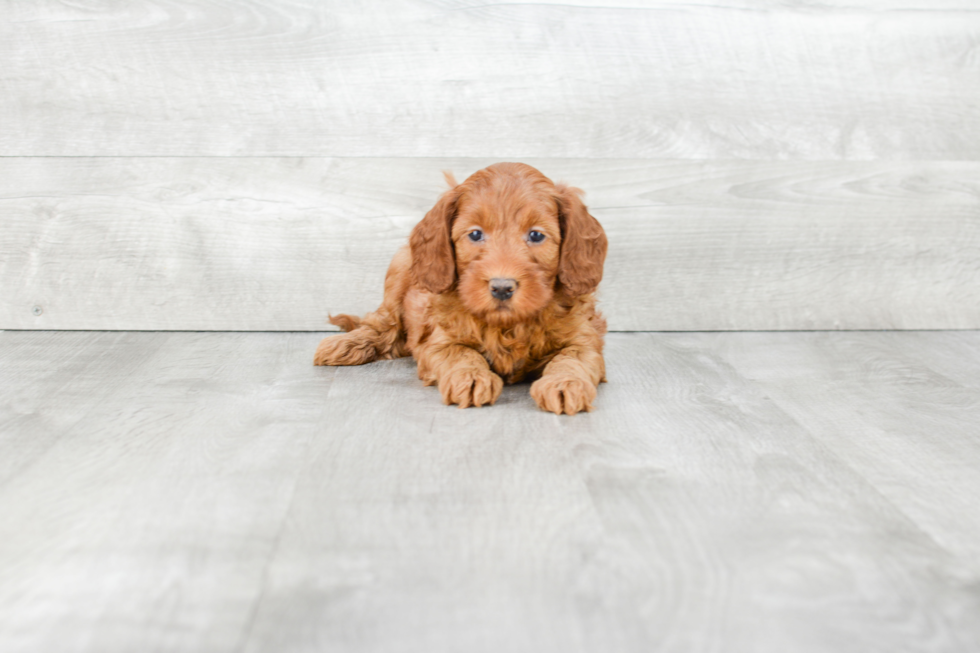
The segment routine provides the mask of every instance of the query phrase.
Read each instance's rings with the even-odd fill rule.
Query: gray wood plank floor
[[[980,331],[963,332],[659,333],[611,334],[608,339],[608,376],[593,414],[562,418],[536,410],[524,386],[509,387],[493,408],[462,410],[442,406],[434,389],[421,387],[410,359],[353,368],[315,368],[310,364],[318,333],[182,333],[0,332],[0,647],[1,651],[536,651],[976,651],[980,642]]]

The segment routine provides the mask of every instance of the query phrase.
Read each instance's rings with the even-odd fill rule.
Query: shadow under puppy
[[[348,333],[323,339],[313,359],[316,365],[355,365],[412,354],[417,362],[419,378],[427,385],[437,385],[445,403],[464,407],[494,404],[505,384],[536,378],[529,391],[540,408],[560,415],[592,410],[598,384],[606,379],[602,353],[606,322],[595,307],[594,292],[601,279],[608,241],[599,222],[589,214],[580,198],[581,190],[554,183],[531,166],[518,163],[498,163],[475,173],[459,185],[446,173],[450,188],[412,231],[409,243],[396,254],[386,274],[383,304],[362,318],[340,314],[329,319]]]

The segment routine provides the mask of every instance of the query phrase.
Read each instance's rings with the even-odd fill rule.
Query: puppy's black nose
[[[507,300],[512,296],[517,285],[516,281],[512,279],[495,278],[490,280],[490,288],[492,296],[499,300]]]

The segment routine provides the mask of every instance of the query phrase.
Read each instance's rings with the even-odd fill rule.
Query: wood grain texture
[[[960,512],[973,510],[980,495],[980,420],[980,373],[976,364],[978,341],[974,332],[944,334],[942,339],[915,333],[883,333],[872,339],[841,334],[814,334],[805,350],[779,333],[767,338],[751,334],[737,334],[713,347],[742,375],[753,380],[783,410],[804,425],[829,449],[845,454],[853,468],[875,486],[876,491],[903,507],[903,512],[936,542],[958,555],[980,559],[980,529],[975,521],[956,518]],[[941,495],[949,510],[934,511],[934,501]],[[804,380],[797,371],[803,368],[813,370]],[[902,451],[903,456],[889,457],[890,451]]]
[[[277,546],[277,533],[292,496],[297,466],[326,418],[321,396],[329,390],[331,372],[320,375],[318,384],[297,383],[298,360],[307,358],[308,339],[273,335],[115,334],[47,333],[26,341],[4,332],[3,368],[19,371],[16,383],[4,385],[0,399],[0,450],[16,453],[0,485],[0,649],[7,651],[124,651],[147,647],[160,650],[230,650],[248,622],[250,610],[262,588],[265,563]],[[27,456],[39,436],[49,442],[42,454]],[[7,402],[12,390],[18,401]]]
[[[105,399],[120,391],[132,375],[143,367],[167,338],[161,337],[142,341],[134,347],[132,338],[123,333],[76,333],[57,338],[45,338],[5,341],[0,379],[2,390],[0,405],[0,475],[0,489],[17,473],[21,473],[47,454],[64,434],[69,433],[90,414]],[[58,397],[57,406],[51,410],[36,411],[38,387],[44,387],[47,394]],[[16,433],[30,433],[30,438],[6,437]],[[57,341],[58,355],[52,356],[51,343]],[[114,374],[105,374],[106,365],[113,367]],[[48,361],[39,366],[38,361]]]
[[[309,359],[321,334],[252,334],[0,332],[0,368],[19,382],[0,386],[0,449],[17,452],[44,430],[51,444],[41,455],[15,458],[0,481],[0,646],[5,653],[64,651],[509,651],[854,651],[957,652],[980,648],[977,482],[967,474],[980,456],[976,376],[961,375],[980,364],[980,333],[611,334],[607,351],[610,383],[602,385],[594,413],[562,418],[536,410],[525,386],[509,386],[493,408],[462,410],[441,405],[436,390],[422,387],[408,359],[351,368],[313,368]]]
[[[33,158],[0,160],[0,327],[22,329],[320,330],[329,312],[363,313],[378,307],[387,262],[444,188],[439,170],[452,169],[461,177],[493,161],[481,159]],[[613,330],[947,329],[980,328],[980,164],[967,162],[716,162],[531,159],[544,173],[586,189],[588,205],[606,228],[611,245],[599,298]]]
[[[290,155],[355,156],[608,157],[833,160],[899,159],[976,160],[980,154],[980,73],[980,12],[968,1],[882,0],[822,3],[770,2],[536,3],[404,0],[382,5],[306,0],[287,3],[161,0],[122,3],[5,3],[0,11],[0,116],[0,156]]]

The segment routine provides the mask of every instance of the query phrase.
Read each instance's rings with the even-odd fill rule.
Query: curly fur
[[[379,309],[360,318],[347,315],[331,316],[330,321],[348,333],[323,339],[313,360],[316,365],[354,365],[413,354],[425,385],[437,385],[445,403],[464,407],[494,404],[504,384],[535,378],[530,393],[541,408],[562,415],[592,410],[598,384],[606,379],[602,352],[606,323],[595,307],[594,292],[601,279],[608,241],[602,228],[581,201],[581,191],[551,181],[534,168],[523,164],[501,163],[476,172],[460,185],[447,173],[450,188],[413,230],[408,245],[396,254],[386,274],[384,300]],[[512,279],[515,289],[511,298],[497,299],[490,292],[491,279]],[[528,234],[533,230],[545,235],[541,242],[534,242]],[[483,235],[477,243],[468,236],[476,229]]]

